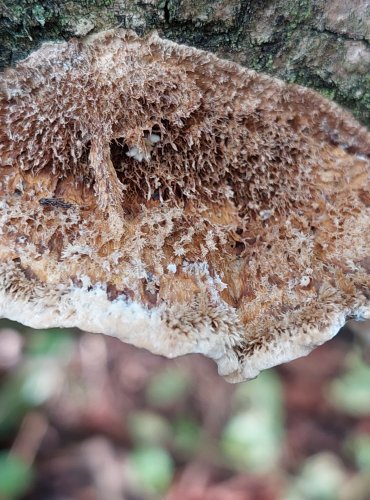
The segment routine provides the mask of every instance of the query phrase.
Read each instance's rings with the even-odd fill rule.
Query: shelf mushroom
[[[370,134],[348,113],[311,90],[251,71],[212,54],[161,39],[156,33],[141,39],[131,31],[115,30],[69,42],[46,45],[1,75],[0,118],[0,231],[0,315],[35,328],[74,327],[109,335],[168,357],[199,352],[217,361],[219,373],[234,382],[255,377],[261,370],[301,356],[334,336],[349,318],[370,318]]]

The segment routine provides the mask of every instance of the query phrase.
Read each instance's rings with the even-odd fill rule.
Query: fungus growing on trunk
[[[141,39],[132,32],[120,30],[59,44],[48,44],[1,76],[0,175],[1,200],[0,293],[0,315],[36,328],[75,326],[88,331],[106,333],[169,358],[197,351],[216,360],[219,372],[232,382],[254,377],[262,369],[299,357],[335,335],[348,318],[370,318],[370,159],[370,135],[347,112],[310,90],[250,71],[208,53],[160,39],[156,34]]]

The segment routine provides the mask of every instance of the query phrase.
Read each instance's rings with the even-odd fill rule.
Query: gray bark
[[[351,110],[356,117],[365,124],[370,125],[370,0],[154,0],[0,0],[0,69],[10,66],[46,41],[59,41],[118,26],[131,28],[142,34],[155,29],[169,39],[215,52],[222,57],[228,58],[248,67],[280,77],[287,81],[299,83],[313,88]]]

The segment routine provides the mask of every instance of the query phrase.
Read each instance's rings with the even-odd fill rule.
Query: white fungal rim
[[[163,306],[148,310],[137,302],[129,302],[122,297],[110,302],[103,287],[95,287],[90,290],[73,286],[64,293],[54,305],[47,304],[46,298],[27,300],[16,298],[4,290],[0,290],[0,317],[16,321],[36,329],[56,328],[76,328],[93,333],[101,333],[170,358],[192,353],[200,353],[211,358],[217,363],[219,373],[230,382],[238,382],[254,378],[263,370],[308,354],[315,347],[324,343],[336,335],[350,315],[358,319],[370,319],[370,303],[356,311],[344,311],[332,314],[329,327],[321,330],[313,330],[309,335],[286,337],[248,356],[241,367],[232,346],[226,345],[225,338],[209,331],[206,327],[195,332],[191,338],[180,337],[168,328],[162,318]]]

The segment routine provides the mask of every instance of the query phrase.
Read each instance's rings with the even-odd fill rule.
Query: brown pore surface
[[[0,224],[2,232],[1,263],[11,265],[12,273],[3,275],[3,286],[18,296],[36,285],[52,289],[71,284],[82,286],[87,277],[92,286],[102,283],[110,300],[121,298],[143,304],[149,310],[162,306],[163,321],[177,343],[206,326],[211,335],[225,334],[242,367],[255,352],[279,351],[280,340],[311,347],[323,341],[319,332],[334,330],[342,317],[360,316],[370,308],[370,204],[369,181],[370,135],[349,114],[312,91],[249,71],[204,52],[162,40],[155,35],[141,39],[131,32],[119,30],[81,41],[46,45],[15,68],[4,72],[1,83],[0,172],[1,201]]]

